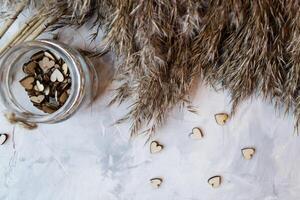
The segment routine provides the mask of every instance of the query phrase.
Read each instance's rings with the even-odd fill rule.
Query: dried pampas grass
[[[155,129],[163,124],[169,110],[178,104],[189,104],[188,94],[191,89],[192,84],[200,78],[213,86],[220,85],[231,92],[234,113],[240,102],[252,96],[260,96],[271,102],[277,107],[285,106],[287,112],[294,112],[296,125],[300,124],[300,99],[299,95],[300,71],[300,25],[299,2],[286,0],[280,1],[269,0],[255,1],[233,0],[228,1],[216,0],[150,0],[146,1],[124,0],[49,0],[40,2],[46,9],[48,15],[57,15],[61,16],[53,28],[58,28],[65,25],[78,26],[89,23],[98,30],[90,36],[95,40],[101,27],[106,35],[100,45],[104,50],[112,50],[116,56],[117,70],[115,77],[119,84],[113,103],[121,103],[129,99],[133,101],[128,114],[118,122],[129,120],[133,123],[131,129],[133,135],[145,130],[149,133],[154,133]]]

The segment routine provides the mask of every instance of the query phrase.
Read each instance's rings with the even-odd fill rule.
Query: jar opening
[[[86,73],[85,69],[89,67],[79,52],[59,42],[48,40],[41,40],[39,41],[32,41],[23,43],[10,49],[3,57],[0,63],[1,71],[1,81],[4,83],[0,85],[1,98],[5,105],[10,111],[15,113],[19,117],[29,122],[39,122],[52,123],[67,119],[69,117],[78,109],[83,99],[86,87]],[[22,67],[30,58],[33,55],[40,51],[48,51],[61,58],[69,67],[69,75],[72,81],[70,87],[69,96],[62,106],[59,109],[52,113],[46,113],[34,106],[30,100],[27,93],[19,82],[24,77],[24,73]],[[39,98],[34,100],[39,101]]]

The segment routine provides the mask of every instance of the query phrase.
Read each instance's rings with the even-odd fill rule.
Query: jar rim
[[[65,44],[56,41],[50,40],[36,40],[22,43],[13,47],[5,53],[0,62],[1,75],[4,82],[5,83],[0,85],[1,99],[4,104],[9,111],[15,113],[17,117],[29,122],[38,123],[53,123],[64,120],[70,117],[77,109],[80,105],[82,101],[84,94],[85,76],[83,76],[83,65],[86,65],[85,60],[78,51],[65,45]],[[11,66],[5,66],[7,59],[15,52],[23,48],[41,48],[47,50],[56,54],[62,58],[69,66],[69,70],[72,81],[70,94],[66,102],[56,111],[52,113],[41,115],[31,112],[23,108],[23,112],[19,110],[21,106],[16,106],[16,102],[14,102],[13,95],[10,89],[9,84],[9,80],[10,71]],[[7,71],[2,69],[4,67],[8,67]],[[6,73],[8,74],[1,74]]]

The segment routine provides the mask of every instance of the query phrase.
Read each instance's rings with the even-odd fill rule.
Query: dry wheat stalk
[[[22,25],[20,29],[16,32],[4,46],[0,48],[0,54],[1,54],[13,45],[16,40],[18,40],[24,36],[28,31],[29,30],[39,21],[40,15],[35,15],[29,19],[26,23]]]
[[[37,12],[37,14],[31,17],[21,28],[15,35],[16,36],[12,37],[4,47],[0,49],[0,54],[2,53],[13,46],[22,43],[20,42],[32,40],[39,36],[41,33],[45,31],[47,27],[55,22],[59,17],[60,16],[53,16],[41,15],[40,13],[46,11],[44,10],[46,9],[42,8]]]
[[[48,19],[41,24],[29,35],[28,36],[24,41],[28,41],[36,39],[40,34],[44,32],[47,28],[55,22],[57,21],[58,17],[54,16],[50,16]]]
[[[22,12],[26,5],[25,2],[20,2],[22,3],[17,4],[15,9],[15,13],[6,20],[3,26],[2,28],[1,26],[0,33],[0,40],[2,37],[13,23],[14,23],[19,14]]]
[[[40,18],[36,18],[36,19],[32,25],[26,27],[26,29],[22,32],[23,33],[19,35],[9,47],[11,47],[21,43],[21,42],[25,41],[25,39],[29,37],[36,29],[44,23],[45,23],[45,22],[47,18],[46,17],[42,17]]]

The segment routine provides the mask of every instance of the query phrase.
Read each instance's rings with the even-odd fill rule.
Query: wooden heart
[[[152,178],[154,179],[150,179],[150,182],[153,187],[157,189],[158,188],[160,187],[163,181],[161,178]]]
[[[37,95],[39,96],[34,96],[30,97],[30,100],[35,103],[39,103],[38,104],[42,102],[45,98],[45,96],[43,95]]]
[[[66,91],[64,92],[63,92],[59,98],[59,102],[62,104],[64,104],[68,98],[69,95],[68,95]]]
[[[55,63],[52,59],[51,61],[48,57],[43,57],[43,58],[40,62],[39,60],[39,65],[44,72],[45,72],[47,71],[55,65]]]
[[[60,67],[60,65],[56,64],[53,66],[57,69],[61,68]]]
[[[219,114],[215,114],[215,119],[217,123],[218,124],[222,126],[225,125],[229,118],[229,115],[225,113],[217,113]]]
[[[53,82],[58,81],[59,82],[63,82],[64,78],[63,74],[59,71],[61,70],[55,69],[52,73],[50,77],[50,80]]]
[[[208,179],[208,183],[214,188],[216,188],[220,186],[222,181],[222,180],[221,176],[214,176]]]
[[[28,76],[26,77],[21,80],[20,79],[20,84],[27,90],[31,90],[33,88],[33,84],[35,80],[34,77]]]
[[[247,160],[251,160],[255,153],[255,148],[244,148],[241,150],[242,152],[243,157]]]
[[[8,137],[8,135],[6,134],[0,134],[0,145],[4,144],[6,141]]]
[[[62,66],[62,70],[65,76],[66,74],[67,76],[68,71],[68,67],[66,63],[65,62]]]
[[[45,85],[41,84],[37,79],[36,84],[34,87],[34,88],[36,91],[40,91],[40,92],[44,91],[44,86]]]
[[[23,69],[24,73],[28,74],[29,75],[34,75],[37,67],[37,63],[33,62],[30,62],[26,64],[23,66]]]
[[[192,133],[190,135],[191,138],[196,140],[201,139],[203,138],[203,134],[200,128],[196,127],[195,126],[192,130]]]
[[[31,59],[35,61],[37,61],[41,60],[44,56],[44,52],[42,51],[40,51],[36,53],[31,56]]]
[[[160,143],[156,141],[152,141],[150,145],[150,151],[152,154],[160,152],[163,148],[163,145],[159,144]]]
[[[45,56],[52,60],[56,60],[55,56],[50,53],[51,52],[45,51],[44,54]]]

